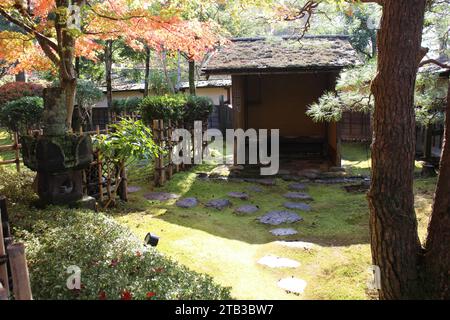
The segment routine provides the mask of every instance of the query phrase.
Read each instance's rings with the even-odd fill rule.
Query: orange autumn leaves
[[[81,30],[72,30],[76,35],[76,44],[74,50],[76,55],[95,60],[98,53],[102,48],[98,40],[122,39],[135,50],[143,50],[147,45],[155,50],[181,51],[186,54],[190,59],[199,60],[218,43],[224,41],[219,35],[219,27],[211,22],[200,22],[196,20],[185,21],[180,18],[180,13],[173,9],[166,9],[159,7],[157,11],[151,10],[151,6],[155,4],[155,1],[134,0],[105,0],[82,8],[83,16]],[[32,33],[23,34],[18,32],[4,31],[0,33],[0,59],[6,64],[15,64],[11,72],[55,69],[40,47]],[[56,42],[54,23],[51,14],[61,9],[56,8],[55,0],[31,0],[32,10],[30,15],[19,8],[23,1],[7,0],[0,3],[0,8],[21,21]]]

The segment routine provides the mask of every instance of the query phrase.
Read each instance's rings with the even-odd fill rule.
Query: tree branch
[[[422,67],[428,64],[434,64],[440,67],[445,69],[449,69],[450,71],[450,64],[448,64],[442,63],[434,59],[423,60],[419,65],[419,67]]]

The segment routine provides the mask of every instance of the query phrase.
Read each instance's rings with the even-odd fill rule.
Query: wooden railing
[[[13,135],[13,144],[0,146],[0,156],[3,153],[14,151],[14,159],[4,160],[0,160],[0,165],[4,165],[15,164],[17,172],[21,172],[21,164],[20,153],[21,145],[19,142],[19,136],[17,132],[15,132],[11,135]]]

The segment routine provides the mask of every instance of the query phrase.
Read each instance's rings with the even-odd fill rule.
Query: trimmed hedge
[[[40,123],[42,116],[44,108],[44,100],[40,97],[23,97],[16,100],[8,102],[0,108],[0,124],[5,127],[12,131],[22,131],[32,127],[36,126]]]
[[[138,111],[140,105],[143,99],[138,97],[131,97],[133,98],[117,99],[113,100],[112,107],[112,111],[116,113],[116,114],[129,113]]]
[[[207,97],[191,96],[179,95],[151,96],[144,98],[140,105],[141,115],[146,123],[151,123],[152,120],[163,119],[161,120],[183,121],[186,123],[190,123],[196,120],[205,121],[213,109],[213,103],[211,99]]]
[[[11,223],[14,227],[16,240],[25,242],[33,296],[36,299],[148,299],[230,299],[229,289],[221,287],[213,282],[212,277],[194,272],[165,257],[153,248],[143,246],[141,240],[136,238],[130,231],[102,213],[87,212],[56,207],[49,207],[44,211],[23,207],[21,211],[16,206],[11,215]],[[73,265],[81,268],[81,290],[70,290],[65,286],[70,275],[66,273],[67,268]]]

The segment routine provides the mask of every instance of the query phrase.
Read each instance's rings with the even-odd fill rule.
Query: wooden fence
[[[12,134],[13,138],[13,144],[9,145],[4,145],[0,146],[0,154],[9,152],[13,151],[14,153],[14,159],[4,160],[0,160],[0,165],[4,165],[15,164],[15,165],[17,172],[21,172],[21,164],[20,153],[21,145],[19,142],[19,135],[16,131]]]
[[[14,243],[10,232],[10,228],[8,218],[6,198],[4,197],[0,197],[0,300],[8,300],[11,295],[11,292],[15,300],[32,300],[32,295],[26,258],[24,244],[22,243]]]

